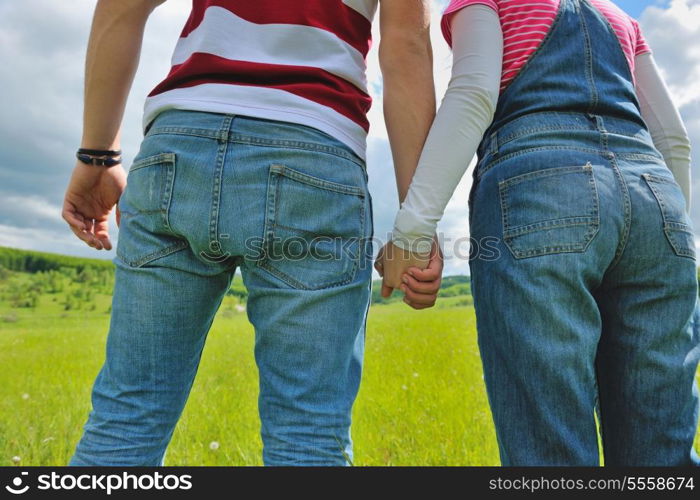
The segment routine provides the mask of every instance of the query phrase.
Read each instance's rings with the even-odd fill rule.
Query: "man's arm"
[[[430,35],[430,9],[428,0],[380,0],[380,35],[379,60],[384,82],[384,113],[394,164],[399,199],[400,203],[404,201],[419,160],[427,135],[435,116],[436,107]],[[404,285],[402,289],[406,295],[404,299],[408,304],[417,309],[431,307],[437,298],[443,267],[442,254],[436,238],[429,259],[394,247],[390,242],[380,252],[375,266],[384,279],[382,295],[389,296],[393,288],[386,285],[388,277],[384,275],[384,262],[394,259],[401,260],[404,270],[412,266],[414,280]],[[400,276],[388,280],[396,286]]]
[[[384,85],[384,114],[394,162],[399,199],[403,203],[429,130],[435,116],[436,107],[430,35],[430,10],[428,0],[380,0],[380,34],[379,59]]]
[[[81,147],[102,150],[115,150],[120,148],[120,128],[128,96],[138,64],[145,24],[153,9],[166,0],[98,0],[95,12],[86,56],[83,131]],[[98,167],[77,162],[66,194],[63,209],[63,217],[76,235],[90,246],[97,249],[112,249],[108,232],[108,216],[125,187],[126,177],[122,166]]]

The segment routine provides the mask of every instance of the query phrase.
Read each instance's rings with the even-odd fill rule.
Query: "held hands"
[[[112,244],[109,237],[108,224],[108,217],[112,209],[116,204],[126,185],[126,173],[121,165],[109,167],[100,167],[77,162],[65,195],[62,213],[63,219],[68,223],[75,235],[89,246],[98,250],[112,250]],[[117,223],[119,224],[119,214],[117,209]]]
[[[443,256],[438,242],[435,237],[430,254],[419,254],[404,250],[389,242],[380,250],[375,263],[375,268],[383,279],[381,295],[388,298],[396,288],[404,292],[404,301],[414,309],[423,309],[431,307],[435,304],[440,286],[443,267]]]

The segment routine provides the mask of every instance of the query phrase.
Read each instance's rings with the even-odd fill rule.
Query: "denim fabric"
[[[115,286],[106,361],[94,384],[91,413],[71,465],[160,465],[192,385],[209,328],[238,266],[249,294],[246,312],[256,331],[255,354],[260,376],[259,410],[262,423],[263,459],[267,465],[346,465],[351,458],[350,413],[360,383],[366,313],[370,297],[372,214],[364,163],[345,146],[322,132],[303,126],[231,115],[167,110],[154,121],[129,172],[127,188],[119,203],[122,216],[117,252]]]
[[[681,191],[654,145],[639,112],[629,69],[614,32],[605,19],[585,0],[563,0],[554,27],[536,54],[500,98],[494,122],[482,143],[470,198],[471,235],[477,242],[492,237],[498,241],[496,259],[475,255],[470,264],[479,338],[487,388],[503,465],[598,465],[599,459],[595,414],[598,409],[606,465],[661,466],[699,464],[692,446],[698,420],[698,400],[694,380],[700,355],[700,339],[696,314],[697,288],[694,236]]]

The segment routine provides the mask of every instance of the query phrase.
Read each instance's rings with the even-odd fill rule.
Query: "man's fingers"
[[[91,243],[93,243],[89,245],[98,250],[102,250],[103,246],[102,242],[99,237],[95,236],[96,222],[94,219],[85,219],[85,228],[86,226],[85,232],[91,236]]]
[[[404,274],[402,278],[407,287],[415,292],[423,294],[436,294],[439,290],[440,286],[440,282],[438,280],[430,281],[420,281],[413,277],[408,274]]]
[[[101,247],[101,245],[94,235],[84,230],[81,230],[71,225],[69,226],[71,230],[78,238],[86,243],[89,247],[96,248]]]
[[[435,294],[424,294],[418,293],[413,291],[405,285],[402,285],[401,290],[405,293],[405,298],[413,304],[422,305],[426,305],[431,306],[435,304],[437,298]]]
[[[421,310],[429,308],[433,306],[435,304],[428,305],[420,304],[411,302],[409,299],[405,298],[404,297],[403,301],[412,308],[416,310]]]
[[[79,213],[69,207],[65,207],[62,212],[62,217],[69,225],[74,234],[80,239],[93,248],[102,249],[103,245],[95,236],[92,232],[93,228],[93,223],[92,219],[86,219]]]
[[[381,294],[382,297],[387,298],[391,296],[393,292],[393,288],[383,283],[382,285]]]
[[[62,212],[62,218],[71,226],[76,228],[80,230],[85,230],[86,226],[84,222],[84,218],[78,213],[68,208],[64,208]]]
[[[431,282],[440,280],[442,273],[442,267],[438,268],[433,268],[429,267],[423,270],[416,267],[412,267],[407,270],[408,274],[416,279],[416,280],[424,282]]]
[[[96,237],[101,243],[105,250],[112,250],[112,245],[109,237],[108,224],[108,219],[103,219],[105,220],[96,221],[95,226],[94,233]]]
[[[420,281],[433,281],[437,280],[441,277],[444,265],[441,251],[440,251],[439,246],[436,251],[434,251],[425,269],[421,269],[417,267],[413,267],[408,270],[409,274],[413,276]]]

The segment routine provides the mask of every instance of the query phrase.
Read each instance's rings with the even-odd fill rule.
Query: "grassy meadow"
[[[398,300],[382,301],[376,295],[368,326],[364,378],[354,413],[355,465],[499,465],[498,454],[481,371],[468,278],[454,277],[447,279],[437,308],[415,312]],[[0,465],[63,465],[69,460],[90,407],[90,388],[103,359],[110,310],[111,264],[67,258],[57,261],[51,255],[0,249],[0,461]],[[167,454],[166,465],[260,465],[261,455],[257,409],[257,375],[253,355],[253,332],[243,308],[246,293],[238,279],[222,306],[211,330],[194,389]]]

